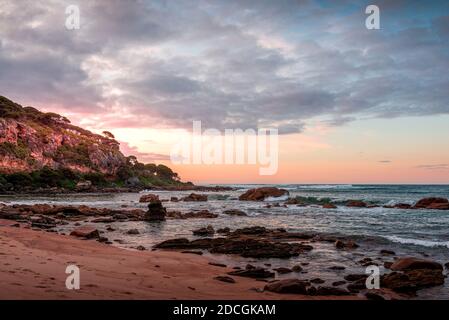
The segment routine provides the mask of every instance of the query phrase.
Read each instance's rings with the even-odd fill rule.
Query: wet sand
[[[212,260],[198,255],[163,251],[133,251],[119,248],[89,240],[81,240],[68,236],[23,228],[13,227],[14,221],[0,220],[0,280],[1,284],[0,299],[209,299],[247,299],[251,300],[276,299],[358,299],[359,297],[326,297],[294,295],[281,295],[269,292],[257,292],[256,289],[263,289],[265,282],[235,276],[236,283],[225,283],[212,278],[225,274],[232,269],[209,265]],[[76,264],[80,269],[81,286],[79,290],[68,290],[64,284],[68,275],[64,272],[69,264]]]

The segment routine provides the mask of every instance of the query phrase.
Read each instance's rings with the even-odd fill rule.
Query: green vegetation
[[[85,166],[93,166],[89,156],[88,146],[86,143],[82,143],[75,146],[67,145],[63,145],[58,148],[55,155],[53,159],[58,162],[63,162],[75,164]]]

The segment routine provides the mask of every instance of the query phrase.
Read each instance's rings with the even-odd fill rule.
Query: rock
[[[214,279],[220,281],[228,283],[235,283],[236,281],[232,278],[228,276],[217,276],[215,277],[214,278]]]
[[[128,216],[127,215],[118,213],[119,214],[114,214],[113,219],[118,220],[127,220],[128,218]]]
[[[88,226],[82,226],[77,228],[70,233],[71,236],[80,237],[88,239],[96,239],[100,238],[100,236],[99,232],[96,228]]]
[[[244,194],[240,195],[239,200],[242,201],[262,201],[269,197],[279,197],[290,194],[287,190],[281,189],[274,187],[260,187],[262,188],[257,188],[251,189],[245,192]]]
[[[390,250],[385,249],[381,249],[383,250],[380,250],[380,254],[385,255],[395,255],[395,252]]]
[[[412,206],[410,204],[402,203],[397,203],[399,204],[395,204],[394,207],[394,208],[403,209],[410,209]]]
[[[444,264],[445,269],[448,269],[449,271],[449,262],[448,262]]]
[[[321,284],[325,282],[323,279],[319,278],[314,278],[310,280],[310,283],[319,284]]]
[[[109,239],[106,237],[100,237],[96,240],[99,242],[104,243],[109,243]]]
[[[126,232],[128,235],[137,235],[141,233],[136,229],[131,229]]]
[[[145,251],[146,249],[144,246],[140,245],[135,248],[140,251]]]
[[[244,211],[236,209],[231,209],[233,210],[227,210],[223,211],[223,215],[224,214],[232,216],[247,216],[247,215]]]
[[[215,232],[214,228],[210,225],[206,226],[208,227],[204,227],[193,231],[193,235],[200,236],[206,236],[213,235]]]
[[[154,194],[144,194],[146,195],[142,195],[139,200],[140,203],[155,202],[159,201],[159,196]]]
[[[202,210],[198,211],[194,211],[186,213],[182,213],[178,211],[172,211],[168,212],[166,216],[169,218],[176,219],[181,219],[202,218],[217,218],[218,216],[219,215],[209,212],[211,211],[205,210]]]
[[[181,253],[188,254],[203,255],[203,252],[202,251],[194,250],[184,250],[186,251],[181,251]]]
[[[325,205],[324,203],[322,207],[328,209],[335,209],[338,207],[336,206],[335,205],[330,203],[326,203]]]
[[[439,263],[433,261],[427,260],[411,257],[407,257],[405,258],[400,258],[395,261],[391,266],[391,270],[398,271],[411,270],[422,269],[439,270],[443,270],[443,266]]]
[[[279,267],[279,268],[272,269],[274,270],[279,274],[284,274],[291,273],[292,271],[292,269],[287,268],[283,267]]]
[[[171,197],[170,200],[172,202],[177,202],[180,200],[176,197]]]
[[[352,282],[357,281],[363,279],[364,281],[367,277],[367,275],[363,274],[350,274],[345,276],[344,275],[344,279],[350,282]]]
[[[367,204],[365,202],[357,200],[351,200],[346,203],[347,208],[348,207],[367,207]]]
[[[301,272],[303,269],[300,265],[296,265],[292,267],[292,271],[295,272]]]
[[[343,266],[332,266],[328,268],[331,270],[343,270],[347,269]]]
[[[166,211],[165,207],[163,207],[161,202],[159,201],[153,201],[155,202],[151,202],[148,206],[148,210],[145,214],[144,219],[146,221],[165,221]]]
[[[332,286],[340,286],[346,284],[346,281],[340,280],[342,281],[336,281],[332,283]]]
[[[229,234],[230,232],[230,228],[226,227],[225,228],[221,228],[216,231],[217,233],[222,234]]]
[[[207,195],[191,193],[191,194],[181,199],[184,201],[206,201],[208,200],[208,196]]]
[[[365,293],[365,296],[368,300],[381,301],[386,299],[381,295],[374,292],[369,291]]]
[[[84,180],[86,181],[80,181],[76,184],[75,189],[77,191],[85,191],[89,190],[92,186],[92,182],[88,180]]]
[[[314,291],[314,295],[321,296],[342,296],[349,295],[352,294],[348,291],[344,289],[332,287],[323,286],[320,286]]]
[[[116,221],[111,217],[98,217],[100,218],[96,218],[90,221],[93,223],[110,223]]]
[[[404,272],[393,272],[385,275],[381,277],[381,286],[387,288],[391,289],[397,292],[414,292],[420,289],[430,287],[436,286],[444,284],[444,276],[441,270],[435,269],[417,269],[413,270],[408,270]]]
[[[418,201],[413,207],[415,209],[434,209],[445,210],[449,210],[449,200],[445,198],[441,198],[431,197],[429,198],[424,198]]]
[[[299,204],[299,203],[298,199],[294,198],[289,198],[285,203],[286,205],[290,205]]]
[[[345,242],[345,241],[340,240],[336,240],[335,245],[337,249],[353,249],[358,247],[358,245],[354,242],[350,240]]]
[[[111,232],[117,230],[113,228],[114,227],[108,226],[106,228],[107,231]]]
[[[166,249],[178,249],[189,248],[190,246],[190,242],[188,239],[184,238],[179,238],[175,239],[172,239],[164,241],[154,246],[155,248]]]
[[[263,268],[257,267],[253,268],[248,268],[250,269],[232,271],[228,273],[230,275],[253,278],[267,278],[274,277],[274,272],[269,271]]]
[[[391,269],[391,267],[393,263],[394,262],[390,262],[386,261],[385,263],[384,261],[384,268],[389,269]]]
[[[286,280],[281,280],[270,283],[269,282],[266,286],[265,284],[264,290],[281,294],[307,294],[307,287],[311,286],[308,282],[297,279],[284,279]]]
[[[219,263],[213,262],[209,262],[208,264],[213,266],[222,267],[227,267],[227,265]]]

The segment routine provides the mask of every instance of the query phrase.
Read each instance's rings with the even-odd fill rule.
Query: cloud
[[[377,162],[381,163],[385,163],[385,164],[393,162],[390,160],[380,160]]]
[[[139,160],[145,162],[143,163],[153,162],[159,160],[169,160],[171,156],[167,155],[149,152],[140,152],[137,147],[133,146],[131,146],[126,142],[120,142],[120,149],[122,153],[126,156],[132,156],[130,155],[136,156]]]
[[[449,168],[449,164],[422,164],[424,165],[419,165],[414,168],[416,168],[428,170],[448,170]]]
[[[0,92],[20,103],[70,114],[76,119],[92,117],[97,127],[191,127],[192,120],[201,120],[205,126],[221,129],[236,128],[277,127],[280,133],[300,133],[310,120],[318,117],[327,125],[340,126],[359,119],[449,114],[448,42],[449,16],[444,15],[445,1],[434,1],[430,9],[422,6],[420,1],[399,2],[379,1],[382,13],[381,30],[367,30],[364,26],[366,0],[356,4],[345,2],[336,5],[320,1],[183,1],[59,1],[49,0],[36,2],[4,0],[0,9]],[[65,8],[69,4],[78,4],[81,12],[81,29],[70,31],[64,28]]]

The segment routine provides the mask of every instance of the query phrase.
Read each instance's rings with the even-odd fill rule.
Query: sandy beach
[[[256,288],[261,289],[266,283],[250,279],[236,277],[236,283],[225,283],[212,279],[216,276],[223,275],[232,269],[209,265],[210,260],[200,256],[175,252],[155,251],[141,252],[121,249],[89,240],[81,240],[68,236],[16,227],[12,227],[13,221],[0,220],[0,275],[2,286],[0,293],[0,299],[306,299],[320,299],[315,297],[296,295],[280,295],[268,292],[257,292]],[[81,269],[81,290],[68,290],[65,286],[66,275],[65,270],[68,264],[75,264]],[[337,297],[341,299],[355,299],[351,297]]]

